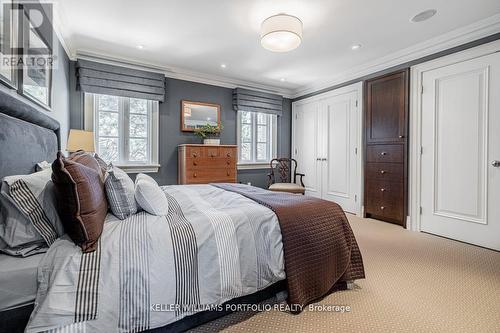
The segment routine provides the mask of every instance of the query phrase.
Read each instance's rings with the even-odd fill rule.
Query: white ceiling
[[[72,56],[90,54],[161,68],[173,76],[177,73],[200,78],[212,78],[214,82],[239,83],[296,96],[339,81],[351,75],[371,72],[383,61],[394,64],[407,58],[401,56],[425,46],[431,51],[457,41],[456,37],[463,32],[478,36],[478,29],[487,27],[487,33],[500,32],[500,0],[494,0],[256,0],[142,0],[56,0],[57,26]],[[273,53],[262,48],[259,41],[260,24],[266,17],[282,12],[297,16],[304,22],[303,42],[297,49],[287,53]],[[408,20],[417,13],[430,8],[438,9],[436,16],[422,23],[412,23]],[[357,43],[363,46],[358,50],[352,51],[350,46]],[[222,63],[228,67],[221,68]]]

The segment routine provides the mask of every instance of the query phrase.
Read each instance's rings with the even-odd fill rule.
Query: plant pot
[[[220,145],[220,139],[216,138],[207,138],[206,140],[205,138],[203,143],[206,145]]]

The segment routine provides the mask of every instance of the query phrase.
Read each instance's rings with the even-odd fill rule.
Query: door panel
[[[356,153],[358,133],[358,119],[356,103],[358,96],[357,91],[351,91],[329,98],[324,101],[324,110],[325,114],[323,122],[326,125],[325,136],[327,142],[326,147],[326,161],[323,161],[323,198],[329,200],[337,202],[344,210],[353,213],[357,213],[359,206],[357,202],[357,198],[360,179],[359,178]]]
[[[314,196],[321,197],[321,180],[320,161],[317,160],[318,153],[318,121],[319,105],[317,102],[305,104],[295,106],[294,113],[295,122],[294,137],[294,157],[298,163],[297,172],[305,174],[304,181],[306,188],[306,194]]]
[[[500,95],[496,92],[500,91],[500,53],[486,56],[424,72],[423,79],[424,92],[422,96],[422,144],[423,148],[422,163],[422,207],[421,230],[494,249],[500,251],[500,168],[491,165],[492,160],[500,160]]]
[[[375,143],[392,143],[397,142],[401,143],[405,142],[406,130],[406,116],[407,94],[406,90],[408,77],[407,71],[403,71],[394,74],[367,81],[366,87],[367,89],[367,104],[366,133],[366,141],[368,144]]]

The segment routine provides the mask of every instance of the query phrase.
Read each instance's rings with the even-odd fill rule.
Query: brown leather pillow
[[[52,164],[52,178],[58,199],[58,211],[64,226],[65,230],[74,242],[81,247],[84,252],[91,252],[96,249],[98,240],[102,232],[104,223],[108,208],[104,190],[103,176],[99,165],[92,155],[81,151],[79,151],[66,158],[59,152],[56,159]]]

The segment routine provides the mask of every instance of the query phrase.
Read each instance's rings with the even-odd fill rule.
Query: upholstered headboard
[[[8,175],[23,174],[28,174],[34,172],[36,163],[46,160],[51,163],[55,158],[57,152],[60,148],[60,141],[59,132],[60,126],[58,122],[33,106],[23,101],[19,97],[0,90],[0,179]]]

